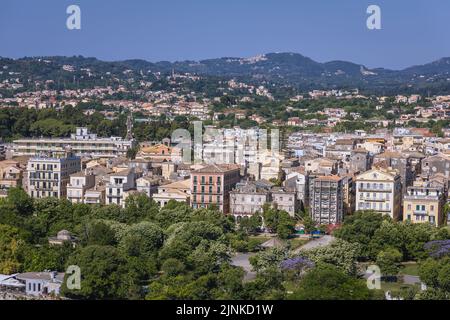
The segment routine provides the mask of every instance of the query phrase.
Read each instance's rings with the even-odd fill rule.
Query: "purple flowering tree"
[[[304,272],[305,272],[309,269],[313,268],[315,266],[314,262],[313,262],[307,258],[301,256],[297,256],[297,257],[290,258],[285,260],[280,263],[280,267],[283,272],[286,272],[287,275],[292,278],[300,278]]]
[[[432,241],[425,244],[424,247],[429,253],[431,257],[436,258],[442,258],[442,257],[450,255],[450,240],[435,240],[437,241]]]

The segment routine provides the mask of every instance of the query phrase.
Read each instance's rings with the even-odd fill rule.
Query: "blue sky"
[[[14,57],[52,55],[77,55],[92,56],[105,60],[140,58],[151,61],[170,60],[194,60],[227,56],[246,57],[269,52],[299,52],[317,61],[345,60],[363,64],[369,67],[384,67],[397,69],[450,56],[450,1],[446,0],[228,0],[25,0],[0,0],[0,56]],[[82,13],[82,30],[71,31],[66,28],[66,8],[71,4],[79,5]],[[371,4],[380,5],[382,12],[382,30],[370,30],[366,29],[367,7]]]

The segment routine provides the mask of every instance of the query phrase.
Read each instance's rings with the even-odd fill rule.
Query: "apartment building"
[[[272,188],[271,192],[272,202],[272,206],[276,207],[278,210],[282,210],[287,212],[290,216],[294,217],[298,209],[298,204],[295,191],[288,191],[284,189],[280,188]]]
[[[343,175],[342,178],[343,199],[344,207],[344,216],[352,214],[355,210],[355,188],[354,177],[351,175]]]
[[[128,150],[132,148],[134,144],[134,140],[128,140],[118,137],[100,138],[95,134],[89,133],[88,128],[77,128],[75,134],[72,134],[70,138],[51,138],[23,139],[15,140],[13,146],[13,152],[15,156],[36,156],[45,153],[53,153],[64,152],[69,146],[76,156],[106,157],[126,156]]]
[[[374,160],[374,164],[379,166],[379,165],[396,170],[399,174],[401,178],[402,192],[404,195],[408,186],[412,185],[415,175],[416,171],[420,169],[420,168],[413,165],[413,160],[409,154],[410,153],[406,152],[385,152],[376,156]]]
[[[343,178],[333,175],[331,176],[323,176],[315,178],[311,183],[310,188],[310,213],[312,218],[316,223],[324,225],[337,224],[342,223],[344,215],[343,186]]]
[[[81,170],[81,159],[71,154],[66,154],[65,156],[60,158],[54,157],[33,157],[29,159],[27,166],[27,179],[28,193],[31,197],[36,198],[52,197],[61,198],[66,198],[67,194],[67,184],[69,183],[71,175]]]
[[[271,185],[263,184],[256,182],[251,182],[249,183],[238,183],[233,191],[230,192],[230,213],[239,221],[243,217],[247,216],[251,216],[257,213],[263,213],[263,206],[271,200],[270,191]]]
[[[222,213],[229,214],[230,196],[230,192],[240,180],[240,166],[232,164],[212,164],[191,173],[191,188],[192,200],[191,204],[193,208],[205,208],[211,206],[216,206]]]
[[[85,199],[85,195],[87,190],[95,186],[95,175],[89,173],[83,172],[78,172],[70,176],[70,181],[67,187],[67,199],[72,203],[84,203]]]
[[[441,226],[444,222],[444,214],[445,196],[444,189],[440,186],[436,186],[429,182],[416,181],[414,185],[407,188],[407,192],[404,197],[403,208],[403,221],[410,221],[413,223],[429,223],[435,226]]]
[[[125,199],[126,197],[125,193],[135,188],[136,182],[136,174],[134,168],[128,169],[115,173],[109,175],[109,181],[105,184],[106,194],[106,205],[114,204],[125,207]]]
[[[401,198],[402,200],[401,177],[395,170],[377,168],[368,171],[356,177],[356,210],[373,210],[389,216],[395,220],[399,220],[401,216]]]
[[[309,205],[309,175],[302,170],[297,170],[287,174],[284,184],[287,190],[291,190],[296,192],[296,197],[300,208],[303,209]]]
[[[86,190],[84,197],[84,202],[85,204],[94,205],[101,205],[105,204],[105,190],[106,192],[105,186],[95,186],[95,187],[88,190]]]

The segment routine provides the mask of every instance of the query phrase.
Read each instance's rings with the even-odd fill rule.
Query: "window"
[[[209,178],[209,183],[212,184],[213,182],[213,178],[211,175]]]

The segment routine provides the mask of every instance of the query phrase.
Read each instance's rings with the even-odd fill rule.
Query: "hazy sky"
[[[412,65],[426,63],[450,55],[450,1],[445,0],[219,0],[5,0],[0,0],[0,56],[14,57],[52,55],[77,55],[92,56],[105,60],[140,58],[151,61],[170,60],[194,60],[227,56],[246,57],[269,52],[298,52],[321,62],[332,60],[346,60],[374,67],[401,68]],[[382,30],[368,30],[366,26],[367,8],[371,4],[380,5],[382,12]],[[71,30],[66,29],[66,8],[72,4],[79,5],[81,9],[82,30]]]

